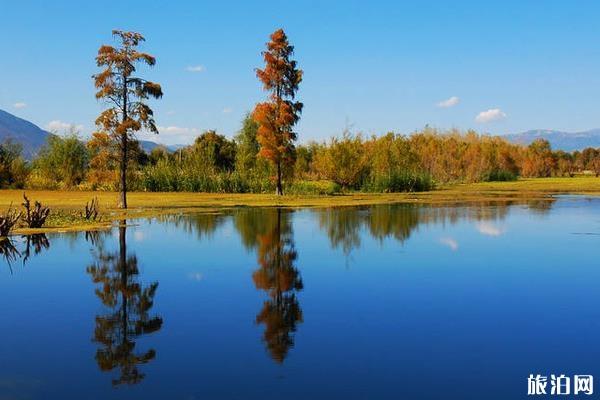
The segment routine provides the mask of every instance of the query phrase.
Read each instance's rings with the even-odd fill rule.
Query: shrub
[[[22,204],[25,209],[25,214],[23,219],[29,228],[41,228],[44,224],[51,210],[47,207],[43,207],[39,201],[35,201],[33,209],[31,206],[30,201],[25,194],[23,195],[24,201]]]
[[[216,172],[186,168],[179,168],[174,164],[166,162],[160,162],[155,166],[146,167],[142,172],[139,184],[142,190],[149,191],[175,191],[198,192],[235,193],[257,192],[261,192],[267,188],[271,190],[271,185],[263,180],[255,180],[244,177],[239,172]]]
[[[510,171],[502,170],[494,170],[484,175],[482,180],[485,181],[489,182],[496,181],[513,181],[517,180],[517,175]]]
[[[365,149],[364,142],[361,135],[354,135],[346,131],[341,138],[332,138],[329,145],[319,147],[316,151],[314,165],[317,175],[323,178],[333,181],[343,187],[355,189],[360,187],[361,183],[367,172],[368,164],[365,155]]]
[[[393,172],[387,175],[381,175],[373,177],[363,186],[363,190],[369,192],[414,192],[427,191],[433,189],[434,185],[433,181],[430,175],[423,173]]]
[[[321,181],[307,181],[303,180],[294,182],[287,186],[286,185],[285,193],[293,195],[332,195],[340,193],[341,187],[337,184],[335,182],[323,180]]]
[[[21,217],[21,213],[14,210],[11,205],[6,212],[0,216],[0,237],[6,237]]]
[[[81,215],[86,219],[84,220],[92,221],[96,221],[97,218],[99,213],[98,199],[96,197],[91,200],[91,201],[86,203],[84,211],[85,212]]]

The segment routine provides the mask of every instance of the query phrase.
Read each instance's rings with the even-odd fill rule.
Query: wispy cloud
[[[480,233],[484,235],[496,237],[502,235],[505,231],[501,228],[496,226],[491,223],[486,221],[481,221],[483,222],[480,222],[476,225],[477,229]]]
[[[450,237],[445,237],[447,238],[442,238],[440,239],[440,243],[448,247],[453,251],[454,251],[458,250],[459,246],[458,242],[454,239]]]
[[[202,65],[196,65],[194,66],[188,66],[186,67],[186,71],[194,73],[200,73],[205,71],[207,69]]]
[[[449,98],[438,103],[437,104],[438,107],[443,108],[448,108],[456,106],[460,101],[459,97],[455,96],[453,96]]]
[[[66,122],[59,120],[54,120],[49,122],[46,126],[46,130],[53,132],[59,133],[64,132],[68,132],[73,130],[79,132],[83,130],[84,126],[80,124],[75,124]]]
[[[204,279],[204,275],[200,272],[192,272],[188,274],[188,278],[191,280],[197,281],[198,282],[203,280]]]
[[[196,135],[200,133],[200,132],[197,128],[193,128],[174,126],[158,126],[159,133],[163,134],[172,135],[188,135],[192,134]]]
[[[184,127],[172,125],[170,126],[157,126],[159,133],[158,135],[147,132],[141,132],[137,135],[139,139],[148,140],[168,145],[183,144],[191,144],[195,138],[200,135],[202,131],[197,128]]]
[[[28,105],[24,102],[18,102],[14,104],[13,107],[17,109],[21,109],[26,107]]]
[[[481,112],[476,116],[475,121],[479,123],[487,123],[504,119],[507,117],[507,114],[502,111],[502,110],[498,108],[490,109]]]
[[[233,111],[232,108],[228,107],[225,107],[222,111],[223,114],[228,114],[232,112]]]

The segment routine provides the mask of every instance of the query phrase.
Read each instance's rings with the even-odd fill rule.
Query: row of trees
[[[294,131],[304,105],[295,99],[303,73],[292,58],[294,50],[283,30],[279,29],[272,34],[263,54],[265,66],[255,72],[268,95],[266,101],[257,104],[245,120],[238,136],[233,141],[213,131],[204,132],[192,145],[173,153],[159,147],[149,155],[142,152],[134,135],[141,130],[158,133],[153,111],[147,103],[149,99],[163,97],[162,85],[137,76],[137,65],[155,66],[156,58],[137,49],[145,39],[140,33],[114,30],[117,46],[102,45],[95,60],[101,71],[93,76],[97,98],[107,106],[95,121],[98,128],[88,143],[83,143],[74,131],[65,137],[52,136],[38,158],[29,164],[20,157],[19,147],[9,143],[0,146],[0,187],[70,188],[80,186],[85,188],[119,190],[120,207],[127,208],[127,189],[158,191],[275,192],[280,196],[285,189],[292,192],[332,192],[342,189],[382,192],[428,190],[436,183],[514,179],[518,176],[531,177],[564,176],[588,169],[600,174],[600,150],[587,149],[580,153],[553,152],[547,141],[539,140],[527,147],[512,144],[498,137],[481,136],[471,131],[463,133],[457,131],[443,132],[428,128],[408,136],[390,133],[380,137],[367,137],[348,132],[327,142],[296,146],[297,135]]]
[[[269,192],[277,190],[278,175],[285,184],[281,188],[293,193],[329,193],[341,190],[357,190],[377,192],[412,191],[427,190],[437,183],[513,180],[518,176],[529,177],[570,176],[585,171],[600,175],[600,149],[589,148],[576,152],[553,151],[547,141],[539,140],[528,146],[513,144],[501,138],[455,131],[443,132],[428,128],[408,136],[393,133],[368,137],[347,132],[326,142],[314,142],[294,147],[293,162],[282,162],[280,175],[276,166],[260,155],[259,124],[248,114],[236,138],[230,139],[213,131],[207,131],[197,137],[193,144],[173,152],[159,146],[146,154],[135,140],[128,142],[127,180],[131,189],[147,191]],[[118,190],[121,180],[118,151],[109,151],[111,139],[98,134],[86,143],[79,138],[75,131],[64,136],[52,135],[36,159],[28,163],[20,156],[20,147],[12,143],[0,144],[0,186],[23,188],[74,188],[100,190]]]
[[[107,107],[96,120],[98,132],[94,133],[93,145],[97,147],[97,153],[92,163],[99,166],[103,163],[113,161],[116,157],[119,172],[120,208],[127,208],[128,172],[131,161],[135,133],[143,129],[149,132],[158,133],[152,110],[147,103],[149,98],[161,99],[163,92],[160,84],[142,78],[136,75],[136,68],[139,63],[154,67],[156,60],[152,55],[138,51],[138,46],[146,40],[140,33],[114,30],[113,34],[118,40],[117,46],[102,45],[98,51],[96,62],[101,71],[93,77],[97,91],[96,98],[103,101]],[[302,80],[302,71],[297,68],[296,61],[291,59],[295,48],[290,45],[284,30],[280,29],[272,34],[263,55],[266,67],[256,70],[257,76],[269,94],[267,101],[257,104],[251,116],[258,126],[256,139],[260,146],[259,155],[271,163],[275,172],[277,195],[283,195],[282,185],[284,168],[294,162],[296,134],[292,129],[298,121],[304,104],[294,100],[299,84]]]

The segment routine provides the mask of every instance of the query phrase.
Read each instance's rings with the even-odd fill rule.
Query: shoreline
[[[269,207],[314,208],[362,206],[385,204],[443,204],[452,205],[487,202],[503,202],[548,200],[557,195],[577,195],[600,196],[600,178],[590,177],[578,177],[574,178],[545,178],[525,179],[509,182],[494,182],[448,185],[429,192],[395,193],[352,193],[336,195],[292,195],[280,197],[270,194],[237,194],[181,192],[128,192],[129,209],[124,211],[116,208],[117,192],[29,190],[0,190],[0,212],[4,212],[11,204],[17,208],[21,207],[23,192],[33,201],[37,200],[50,207],[51,213],[46,226],[39,229],[15,228],[10,235],[24,235],[42,233],[55,233],[109,229],[119,220],[152,217],[169,214],[181,214],[201,212],[217,212],[238,207]],[[92,222],[79,217],[88,201],[95,197],[99,200],[101,220]]]

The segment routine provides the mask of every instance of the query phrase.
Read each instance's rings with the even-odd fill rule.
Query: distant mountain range
[[[506,139],[514,143],[527,145],[539,138],[547,139],[550,143],[553,149],[558,150],[570,151],[579,150],[589,147],[600,148],[600,129],[593,129],[585,131],[572,133],[554,130],[532,130],[515,134],[503,135]],[[35,157],[46,142],[50,133],[30,122],[15,116],[5,111],[0,110],[0,143],[10,140],[19,143],[23,146],[23,155],[26,159],[31,160]],[[143,150],[149,153],[160,144],[150,141],[140,140],[140,144]],[[169,146],[165,146],[170,151],[175,151],[185,146],[183,145],[173,145]]]
[[[550,142],[552,149],[568,151],[581,150],[587,147],[600,148],[600,128],[579,132],[566,132],[554,130],[532,130],[516,134],[504,135],[506,139],[514,143],[527,145],[539,138],[545,139]]]
[[[32,159],[38,152],[45,143],[50,133],[41,129],[33,123],[17,117],[0,109],[0,143],[4,143],[8,140],[19,143],[23,146],[23,156],[28,159]]]
[[[29,160],[33,159],[39,152],[42,147],[46,144],[48,137],[53,134],[44,130],[32,123],[0,109],[0,143],[4,143],[8,140],[21,144],[23,148],[23,157]],[[161,144],[150,141],[140,140],[140,145],[145,152],[149,153]],[[184,146],[178,145],[166,146],[169,151],[175,151]]]

